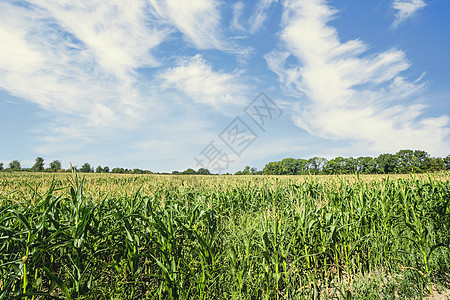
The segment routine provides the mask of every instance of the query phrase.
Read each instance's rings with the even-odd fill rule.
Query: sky
[[[248,165],[261,170],[267,162],[288,158],[377,156],[383,153],[395,153],[401,149],[426,150],[431,156],[446,157],[450,152],[450,0],[389,0],[371,1],[349,0],[258,0],[252,1],[186,0],[28,0],[0,0],[0,161],[6,165],[13,160],[20,160],[23,167],[31,167],[38,156],[44,157],[47,167],[52,160],[60,160],[64,168],[89,162],[93,167],[102,166],[145,169],[160,172],[206,167],[215,173],[234,172]]]

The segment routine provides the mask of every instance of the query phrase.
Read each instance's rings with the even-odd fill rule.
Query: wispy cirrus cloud
[[[241,1],[237,1],[233,6],[233,17],[231,21],[231,27],[237,30],[241,31],[245,31],[245,29],[243,25],[241,23],[240,19],[243,13],[244,7],[244,3]]]
[[[219,10],[220,2],[216,0],[197,0],[193,1],[175,0],[149,0],[153,16],[159,22],[168,26],[173,26],[183,34],[185,39],[198,49],[211,49],[228,50],[232,49],[231,43],[224,38],[220,28],[221,19],[221,15]]]
[[[258,0],[253,10],[254,10],[253,14],[249,17],[248,22],[243,25],[241,20],[240,20],[243,14],[245,5],[242,1],[236,2],[233,6],[233,17],[231,21],[231,27],[237,30],[245,32],[252,34],[256,33],[263,25],[267,18],[268,11],[273,4],[278,2],[278,0]]]
[[[102,1],[60,1],[32,0],[25,2],[7,1],[0,3],[0,35],[1,43],[9,47],[0,47],[0,87],[11,94],[37,104],[43,109],[54,112],[56,116],[45,133],[44,141],[55,142],[59,140],[63,143],[74,138],[86,137],[80,140],[81,145],[89,140],[93,132],[104,130],[111,130],[118,127],[125,128],[135,123],[142,106],[139,93],[135,85],[136,79],[136,68],[144,66],[155,66],[160,65],[151,52],[168,34],[167,29],[148,26],[148,20],[145,16],[145,6],[143,1],[136,0],[127,2],[115,1],[107,5]]]
[[[96,63],[107,72],[111,73],[125,80],[130,71],[138,67],[147,66],[156,66],[160,64],[150,51],[164,40],[169,32],[163,29],[148,26],[148,16],[145,1],[137,0],[126,2],[116,0],[107,2],[96,0],[92,1],[72,0],[53,1],[47,0],[28,0],[42,11],[47,13],[60,28],[74,37],[73,44],[80,43],[74,47],[89,49],[94,57]]]
[[[257,4],[256,9],[254,13],[250,18],[249,20],[250,28],[250,33],[254,33],[258,31],[266,20],[267,18],[267,13],[272,4],[278,2],[278,0],[260,0]]]
[[[426,6],[426,3],[422,0],[394,0],[393,3],[393,8],[397,11],[395,16],[395,20],[393,24],[394,27],[398,26],[401,23],[405,21],[405,20],[414,16],[418,10]]]
[[[222,109],[226,105],[238,105],[244,103],[246,99],[242,96],[246,93],[248,88],[240,82],[239,73],[227,73],[213,70],[212,66],[205,61],[199,54],[193,57],[182,59],[178,66],[169,69],[160,74],[160,77],[163,81],[165,87],[172,87],[182,92],[189,97],[195,102],[209,105],[217,109]]]
[[[426,149],[432,153],[440,155],[449,148],[448,136],[450,132],[450,118],[446,116],[431,118],[422,117],[426,105],[419,102],[412,102],[414,96],[425,86],[417,80],[412,81],[401,74],[411,66],[402,50],[392,49],[376,54],[365,54],[367,47],[361,40],[340,41],[336,29],[327,24],[337,12],[324,0],[304,0],[302,1],[284,1],[283,28],[280,37],[286,47],[283,51],[277,50],[265,56],[269,67],[280,76],[280,80],[290,88],[294,96],[304,95],[301,99],[307,99],[294,118],[297,125],[313,135],[334,140],[350,140],[356,145],[362,146],[376,153],[387,151],[394,152],[403,148]],[[292,54],[300,63],[295,66],[286,68],[286,60]]]

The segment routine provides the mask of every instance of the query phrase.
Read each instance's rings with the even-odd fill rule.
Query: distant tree
[[[417,160],[418,166],[417,166],[420,170],[421,172],[425,172],[429,170],[431,166],[432,160],[430,157],[430,156],[426,151],[416,150],[415,152],[414,150],[414,155]]]
[[[314,174],[319,174],[323,169],[325,165],[326,167],[327,161],[328,163],[327,159],[318,157],[315,157],[308,159],[306,166],[309,172],[313,173]]]
[[[250,171],[252,175],[256,175],[257,173],[257,168],[256,167],[252,167],[251,169],[250,167]]]
[[[347,174],[352,174],[356,172],[357,170],[357,160],[352,157],[350,157],[344,159],[344,173]]]
[[[345,169],[345,159],[342,157],[337,157],[328,161],[325,165],[323,169],[325,174],[342,174],[346,172]]]
[[[44,159],[41,157],[37,157],[35,163],[31,169],[34,172],[42,172],[44,169]]]
[[[286,175],[293,175],[300,174],[300,171],[302,167],[299,160],[292,158],[286,158],[281,161],[282,169],[281,174]]]
[[[110,170],[108,166],[105,166],[103,169],[103,173],[109,173]]]
[[[263,174],[266,175],[281,175],[283,172],[283,164],[280,162],[269,162],[268,165],[267,163],[263,169]]]
[[[130,172],[133,174],[143,174],[146,172],[144,170],[140,169],[132,169],[134,170]]]
[[[0,162],[0,171],[3,170],[3,163]]]
[[[113,168],[111,172],[114,173],[120,173],[118,174],[122,173],[125,173],[125,170],[122,168],[115,167],[117,168]]]
[[[95,171],[95,173],[103,173],[103,168],[100,166],[98,166]]]
[[[182,174],[187,175],[193,175],[197,174],[196,171],[190,168],[182,172]]]
[[[246,166],[242,172],[243,175],[249,175],[250,173],[250,166]]]
[[[61,170],[61,162],[58,160],[54,160],[54,161],[50,163],[50,166],[49,171],[54,172],[59,172],[57,171]]]
[[[443,159],[438,157],[439,158],[436,158],[432,157],[434,158],[429,158],[429,166],[428,171],[432,171],[430,172],[445,170],[446,168],[446,166]]]
[[[376,158],[377,162],[377,173],[387,174],[394,173],[396,172],[397,168],[397,159],[396,155],[390,154],[381,154]]]
[[[376,161],[374,158],[367,156],[369,157],[359,157],[355,160],[357,160],[357,171],[363,174],[372,174],[376,173],[377,162]]]
[[[449,155],[443,159],[443,161],[445,165],[447,170],[450,170],[450,155]]]
[[[396,172],[399,173],[407,173],[418,172],[419,170],[419,162],[417,158],[414,154],[414,150],[401,150],[395,154],[396,160],[397,158],[396,167]]]
[[[13,171],[20,171],[21,169],[20,161],[16,160],[15,160],[10,163],[9,164],[10,169]]]
[[[90,173],[92,171],[91,167],[89,163],[85,163],[80,169],[79,171],[83,173]]]
[[[209,170],[205,168],[200,168],[197,172],[197,174],[202,175],[209,175],[211,174]]]
[[[243,172],[242,171],[238,171],[233,174],[235,175],[243,175]]]
[[[181,172],[178,171],[172,171],[172,175],[177,175]]]

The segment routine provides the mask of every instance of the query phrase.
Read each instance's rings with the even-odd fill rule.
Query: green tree
[[[418,168],[419,163],[417,158],[414,154],[414,150],[401,150],[395,154],[397,160],[396,167],[396,172],[399,173],[411,173],[419,171],[419,166]]]
[[[195,170],[191,168],[188,168],[188,169],[182,172],[182,174],[187,175],[193,175],[197,174]]]
[[[115,167],[117,168],[113,168],[111,172],[113,173],[117,173],[122,174],[120,173],[125,173],[125,170],[122,168]]]
[[[388,154],[382,154],[377,157],[377,173],[388,174],[396,172],[397,166],[397,158],[395,155],[386,153]]]
[[[97,173],[103,173],[103,168],[100,166],[98,166],[95,171]]]
[[[242,172],[242,175],[250,175],[250,166],[246,166]]]
[[[34,172],[42,172],[44,169],[44,159],[41,157],[37,157],[35,163],[31,169]]]
[[[281,161],[282,167],[282,174],[290,175],[294,175],[301,174],[303,168],[306,163],[306,161],[305,160],[290,158],[286,158]]]
[[[344,170],[345,168],[345,159],[342,157],[337,157],[332,159],[327,162],[324,168],[324,173],[329,174],[341,174],[345,172]]]
[[[445,165],[447,170],[450,170],[450,155],[449,155],[443,159]]]
[[[0,162],[0,171],[3,170],[3,163]]]
[[[48,169],[52,172],[59,172],[57,171],[61,170],[61,162],[58,160],[54,160],[54,161],[50,163],[50,168]]]
[[[377,163],[375,159],[371,157],[367,156],[368,157],[358,157],[357,160],[357,171],[363,174],[374,174],[377,172],[376,167],[377,167]]]
[[[20,171],[21,169],[20,161],[16,160],[12,161],[9,165],[10,169],[13,171]]]
[[[269,162],[268,165],[267,163],[263,169],[263,174],[266,175],[281,175],[283,171],[283,166],[281,162]]]
[[[86,162],[80,169],[80,172],[85,173],[90,173],[92,170],[90,164]]]
[[[425,151],[417,150],[415,151],[414,152],[414,156],[416,157],[418,164],[418,168],[419,168],[421,172],[425,172],[429,170],[431,168],[432,158],[430,158],[430,155]]]
[[[197,174],[202,175],[209,175],[211,174],[209,170],[205,168],[200,168],[197,172]]]
[[[429,166],[428,171],[434,172],[437,171],[445,170],[446,168],[446,166],[443,159],[438,157],[439,158],[434,158],[434,157],[429,159]]]
[[[144,170],[136,168],[137,169],[132,169],[134,170],[130,172],[133,174],[143,174],[146,172]]]
[[[357,160],[352,157],[350,157],[344,159],[344,164],[343,168],[344,172],[343,173],[347,174],[351,174],[356,172],[357,170]]]
[[[315,157],[308,159],[306,166],[306,167],[310,173],[317,174],[319,174],[323,169],[325,165],[326,167],[327,161],[328,163],[327,159],[319,157]]]
[[[103,173],[109,173],[110,170],[108,166],[105,166],[103,169]]]

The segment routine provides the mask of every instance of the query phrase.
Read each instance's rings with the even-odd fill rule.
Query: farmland
[[[0,173],[0,299],[20,298],[37,299],[61,298],[76,299],[340,299],[420,298],[437,289],[448,287],[450,278],[450,172],[415,175],[276,176],[187,176],[21,173]]]

